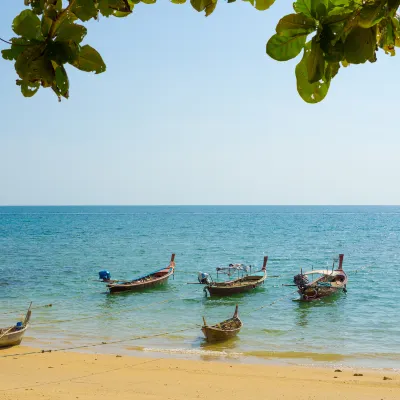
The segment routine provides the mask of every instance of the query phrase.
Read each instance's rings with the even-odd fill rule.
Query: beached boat
[[[343,261],[344,255],[339,253],[339,264],[336,270],[334,261],[331,270],[313,270],[302,274],[302,272],[294,277],[294,283],[298,288],[298,292],[300,295],[300,300],[307,301],[314,301],[331,295],[341,291],[346,291],[346,287],[348,280],[347,274],[343,271]],[[319,275],[315,280],[313,275]],[[312,280],[310,283],[309,279],[310,275]]]
[[[14,326],[9,327],[5,328],[0,328],[0,348],[15,346],[20,344],[27,329],[28,328],[31,315],[31,308],[32,302],[29,307],[26,315],[24,321],[18,323]]]
[[[210,296],[227,296],[239,293],[244,293],[252,290],[259,286],[264,282],[267,277],[266,267],[268,259],[268,256],[265,256],[262,268],[259,272],[263,272],[263,275],[247,275],[243,277],[236,279],[228,281],[222,282],[218,282],[212,281],[207,283],[204,290],[209,292]]]
[[[145,289],[154,287],[163,284],[167,282],[169,277],[174,273],[175,265],[174,258],[175,260],[175,254],[172,254],[170,262],[168,266],[138,278],[134,279],[130,281],[114,281],[108,280],[103,279],[103,281],[108,282],[107,286],[111,294],[112,293],[117,293],[131,291],[139,291]]]
[[[210,342],[223,341],[231,338],[236,336],[239,332],[243,325],[243,324],[238,315],[238,305],[236,305],[235,313],[234,313],[233,317],[226,320],[220,323],[211,326],[207,325],[206,321],[204,317],[203,318],[204,325],[201,329],[207,341]]]

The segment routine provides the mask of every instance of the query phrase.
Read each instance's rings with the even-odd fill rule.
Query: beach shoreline
[[[0,352],[0,374],[1,380],[0,399],[9,400],[17,398],[26,400],[47,399],[94,399],[118,396],[119,400],[132,399],[165,399],[210,398],[251,399],[262,396],[271,399],[311,399],[315,398],[336,399],[339,395],[344,399],[400,399],[400,372],[375,370],[363,368],[344,368],[338,369],[296,365],[275,365],[222,362],[215,360],[192,360],[172,358],[141,357],[116,354],[102,354],[56,351],[42,353],[37,348],[22,347],[5,349]],[[33,352],[24,356],[16,354]]]

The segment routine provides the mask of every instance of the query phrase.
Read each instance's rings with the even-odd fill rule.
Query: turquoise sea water
[[[267,360],[276,357],[313,362],[317,361],[380,367],[400,368],[400,298],[399,281],[400,207],[303,207],[241,206],[111,207],[0,207],[0,326],[13,324],[32,300],[36,307],[52,303],[52,307],[34,309],[31,325],[23,344],[44,348],[59,348],[121,340],[121,342],[92,348],[100,352],[158,352],[162,354],[193,354],[205,358],[219,355],[241,359]],[[201,285],[190,285],[186,282],[196,282],[198,271],[210,272],[214,278],[216,266],[239,262],[261,267],[264,254],[269,256],[267,270],[271,276],[264,286],[248,294],[228,298],[212,299],[205,297]],[[299,303],[293,287],[285,287],[299,271],[330,266],[338,253],[345,253],[344,268],[349,276],[348,293],[311,304]],[[165,286],[144,292],[115,295],[107,294],[104,284],[96,281],[100,269],[110,269],[113,278],[133,278],[167,265],[172,252],[176,253],[176,274]],[[230,317],[237,302],[245,326],[236,339],[221,345],[207,345],[198,326],[204,314],[209,324]],[[173,332],[169,335],[132,340],[124,340],[140,336],[151,336],[164,332]],[[262,305],[267,305],[263,310],[251,312]],[[281,300],[268,307],[276,298]]]

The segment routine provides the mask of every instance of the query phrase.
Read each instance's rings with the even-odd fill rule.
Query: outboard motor
[[[302,289],[306,287],[309,283],[308,277],[307,276],[302,274],[297,274],[299,275],[294,276],[294,282],[298,287]]]
[[[199,272],[198,275],[198,280],[200,284],[209,284],[210,282],[209,274],[201,272]]]
[[[110,281],[111,277],[111,275],[109,271],[107,270],[103,270],[99,272],[99,279],[104,281],[105,282]]]

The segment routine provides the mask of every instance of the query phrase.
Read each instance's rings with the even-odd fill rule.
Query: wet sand
[[[333,368],[320,368],[297,366],[283,366],[243,364],[211,361],[180,360],[168,358],[146,358],[127,356],[65,352],[56,352],[6,357],[3,356],[38,350],[25,347],[17,347],[0,351],[0,400],[98,399],[141,400],[153,399],[157,400],[216,399],[242,400],[247,399],[320,399],[379,400],[400,399],[400,374],[392,371],[342,369],[336,372]]]

